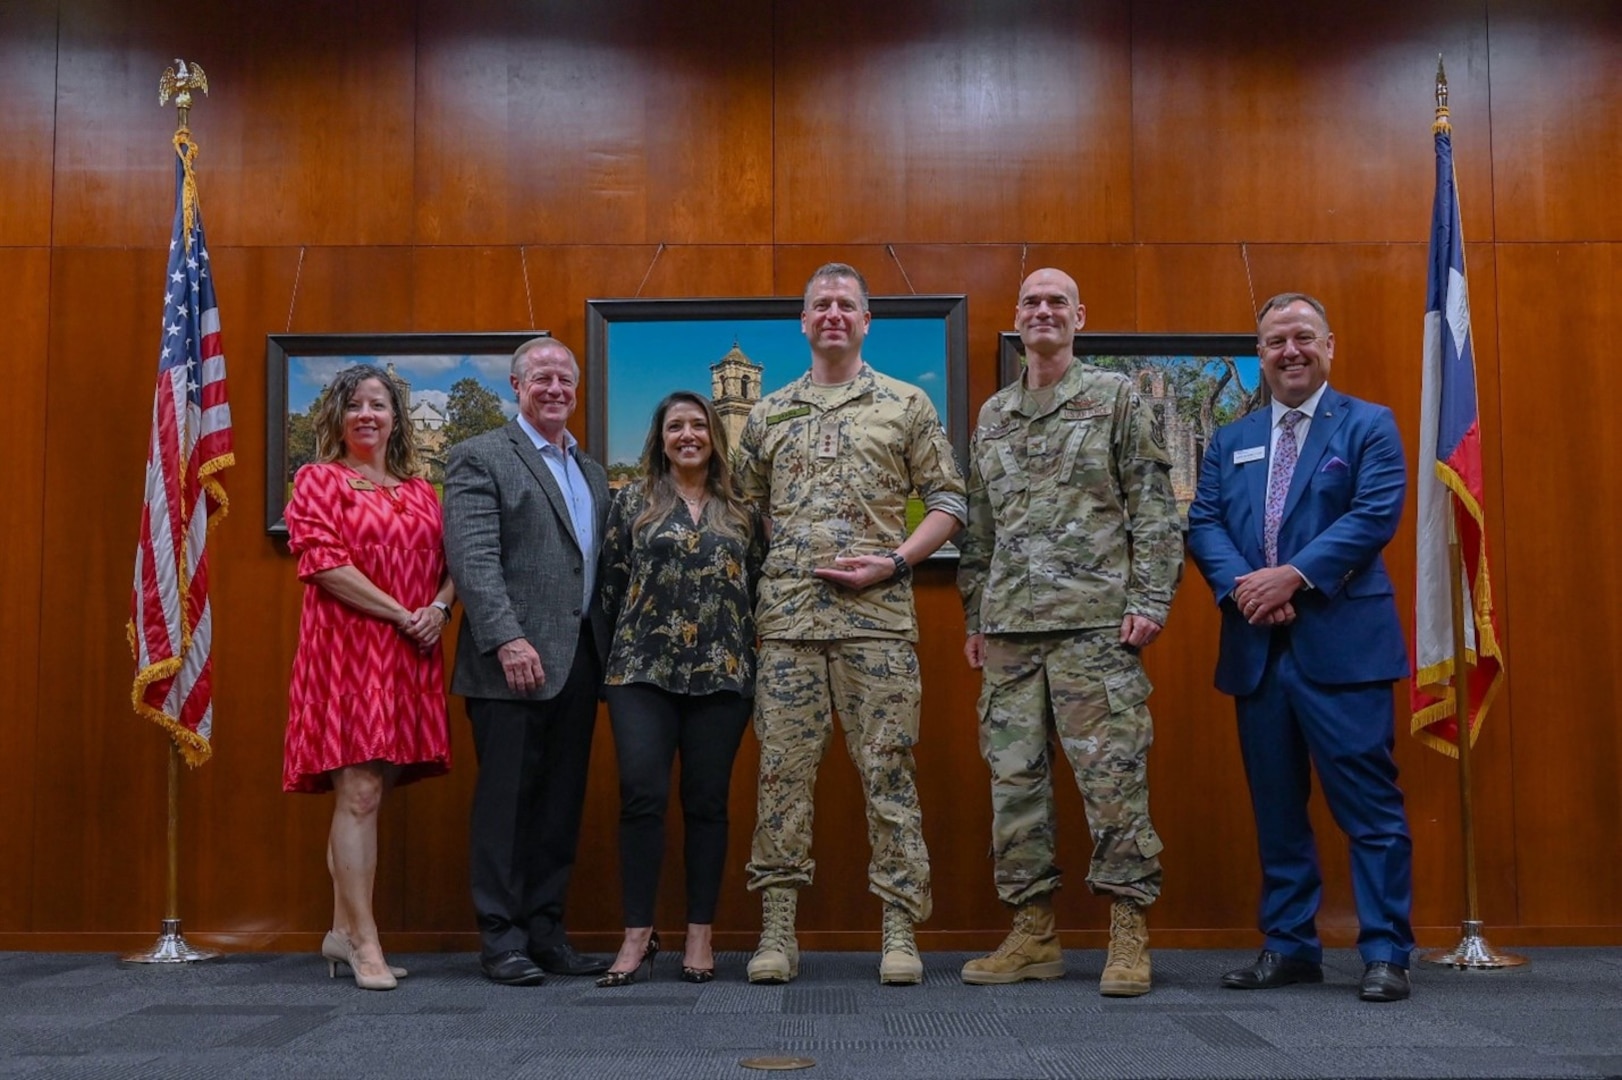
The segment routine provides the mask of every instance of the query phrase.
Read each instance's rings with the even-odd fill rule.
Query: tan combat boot
[[[912,917],[903,908],[887,903],[884,907],[882,956],[879,969],[880,983],[887,985],[915,985],[922,982],[923,966],[915,943]]]
[[[1147,994],[1151,988],[1151,963],[1148,947],[1148,934],[1144,908],[1131,901],[1116,900],[1111,907],[1110,941],[1106,964],[1102,973],[1099,989],[1103,996],[1130,997]]]
[[[1051,896],[1043,896],[1020,907],[1015,916],[1011,932],[993,953],[966,963],[961,971],[962,982],[975,985],[1009,984],[1029,979],[1056,979],[1064,976],[1064,967],[1061,948],[1055,927]]]
[[[797,891],[791,888],[773,887],[763,891],[763,926],[759,946],[747,966],[747,978],[750,983],[777,984],[787,983],[798,975],[799,952],[795,935],[795,923],[797,908]]]

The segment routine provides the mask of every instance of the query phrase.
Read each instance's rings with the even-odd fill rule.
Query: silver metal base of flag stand
[[[1478,920],[1465,920],[1462,924],[1462,939],[1454,948],[1447,950],[1431,950],[1422,955],[1421,959],[1424,964],[1467,970],[1493,970],[1523,966],[1528,962],[1526,958],[1518,955],[1495,951],[1482,934],[1482,922]]]
[[[147,951],[123,956],[120,964],[183,964],[216,959],[222,954],[218,951],[196,948],[186,941],[181,931],[181,919],[162,919],[160,935],[154,945]]]

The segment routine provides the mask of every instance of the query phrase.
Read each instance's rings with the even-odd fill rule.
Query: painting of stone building
[[[327,335],[267,335],[267,362],[272,378],[267,431],[267,532],[285,533],[282,511],[296,469],[314,458],[316,417],[325,391],[338,371],[359,364],[377,367],[398,386],[408,407],[403,421],[416,445],[426,478],[437,488],[442,487],[447,454],[457,442],[507,423],[517,412],[516,396],[509,381],[512,354],[521,344],[541,335],[527,333]]]
[[[612,487],[620,486],[639,474],[640,459],[655,409],[664,396],[674,390],[696,391],[712,398],[730,445],[735,448],[752,406],[765,395],[804,375],[809,365],[809,350],[799,324],[799,300],[712,301],[591,301],[591,307],[614,310],[616,305],[639,304],[656,317],[607,322],[594,334],[588,322],[588,424],[590,451],[604,463]],[[893,298],[873,298],[874,317],[863,349],[863,358],[877,370],[915,384],[927,393],[950,434],[954,417],[966,416],[963,387],[951,371],[950,324],[939,314],[888,313],[883,306],[897,303]],[[953,310],[959,298],[906,298],[946,310]],[[703,308],[704,318],[670,318],[686,303]],[[967,422],[958,418],[955,428],[963,432]]]
[[[735,337],[731,349],[711,367],[711,386],[710,395],[720,418],[730,447],[736,447],[745,421],[753,405],[762,395],[763,366],[754,362],[740,348],[738,341]]]
[[[1172,485],[1184,518],[1195,494],[1200,463],[1214,430],[1268,402],[1252,335],[1232,334],[1193,335],[1081,334],[1076,337],[1075,353],[1083,362],[1128,376],[1153,410],[1155,426],[1172,460]],[[1017,334],[1003,333],[1000,372],[1005,384],[1020,376],[1022,362]]]

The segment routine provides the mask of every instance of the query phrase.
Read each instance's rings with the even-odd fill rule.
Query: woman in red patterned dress
[[[450,753],[440,640],[455,592],[445,567],[440,506],[434,489],[422,478],[401,389],[383,370],[363,365],[341,370],[326,391],[315,419],[316,460],[298,471],[286,513],[291,548],[299,557],[298,575],[306,585],[291,684],[282,785],[289,792],[334,791],[336,798],[326,857],[334,886],[334,926],[322,945],[331,976],[344,961],[362,989],[391,990],[405,971],[386,964],[371,907],[377,852],[377,810],[387,788],[449,771]]]

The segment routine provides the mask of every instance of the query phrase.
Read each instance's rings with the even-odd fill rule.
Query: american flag
[[[186,132],[177,135],[175,216],[170,246],[140,534],[136,555],[129,636],[137,667],[132,694],[135,711],[168,729],[190,765],[202,764],[211,754],[212,708],[211,619],[206,542],[210,528],[227,512],[227,500],[218,473],[234,463],[231,422],[218,314],[192,164],[197,150]]]
[[[1418,508],[1415,643],[1411,697],[1413,735],[1444,753],[1456,756],[1461,727],[1450,685],[1464,673],[1455,671],[1448,534],[1450,517],[1459,538],[1463,599],[1469,717],[1465,718],[1472,747],[1481,722],[1501,683],[1504,658],[1499,644],[1487,556],[1482,451],[1463,239],[1449,124],[1444,113],[1435,124],[1436,174],[1423,354],[1421,436],[1418,469]]]

